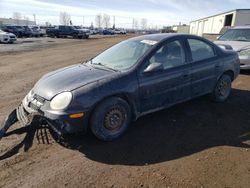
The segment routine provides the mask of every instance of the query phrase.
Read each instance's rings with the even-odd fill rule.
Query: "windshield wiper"
[[[86,60],[81,62],[81,64],[87,64],[89,61],[91,65],[92,63],[92,58],[88,60]]]
[[[92,60],[91,63],[93,65],[98,65],[110,70],[117,72],[119,71],[116,69],[114,69],[103,64],[99,62],[100,63],[92,63]]]

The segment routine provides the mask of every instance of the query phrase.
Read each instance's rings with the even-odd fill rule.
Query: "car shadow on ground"
[[[100,162],[110,164],[133,165],[139,165],[152,164],[176,159],[190,155],[213,147],[222,146],[229,146],[246,148],[250,148],[250,145],[243,142],[250,141],[250,92],[241,90],[233,89],[232,95],[226,103],[213,103],[206,97],[199,98],[186,103],[180,104],[169,109],[154,113],[141,118],[132,124],[124,136],[117,140],[112,142],[103,142],[96,140],[91,134],[72,136],[68,137],[64,142],[66,147],[77,150],[84,154],[89,159]]]
[[[29,126],[18,129],[11,131],[10,131],[3,137],[7,137],[13,135],[21,135],[25,133],[27,133],[26,134],[22,141],[11,149],[9,150],[5,153],[1,155],[0,156],[0,161],[11,157],[19,153],[20,149],[22,149],[23,147],[24,152],[27,152],[33,145],[34,138],[36,138],[38,142],[38,144],[50,144],[50,141],[49,136],[55,133],[52,133],[52,130],[48,129],[48,126],[46,125],[39,125],[38,127],[36,123],[34,123]],[[53,136],[54,138],[56,137],[54,136]]]
[[[241,69],[240,74],[246,75],[250,75],[250,70],[242,70]]]
[[[168,109],[145,116],[132,123],[127,132],[120,138],[112,142],[106,142],[98,141],[91,133],[85,134],[69,135],[59,142],[63,146],[73,150],[77,150],[85,155],[84,156],[92,160],[108,164],[133,165],[138,165],[153,164],[185,157],[210,148],[220,146],[230,146],[244,148],[250,148],[249,142],[250,140],[250,91],[234,89],[228,101],[224,103],[213,103],[207,97],[203,97],[181,104],[175,106]],[[28,138],[24,137],[24,141],[33,140],[32,128],[27,134]],[[5,154],[5,158],[11,154],[16,153],[12,151]],[[58,139],[55,134],[51,135],[56,139]],[[26,148],[30,148],[30,144],[27,144]],[[0,161],[4,157],[0,156]],[[20,148],[19,144],[16,148]]]

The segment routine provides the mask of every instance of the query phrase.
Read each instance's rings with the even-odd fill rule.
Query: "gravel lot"
[[[0,143],[0,187],[233,187],[239,187],[246,188],[250,187],[250,72],[242,72],[233,85],[233,91],[228,101],[222,104],[213,103],[205,96],[141,118],[132,125],[123,137],[114,142],[106,143],[98,141],[90,134],[80,134],[65,138],[60,144],[56,140],[55,135],[45,127],[35,129],[31,127],[21,128],[18,123],[13,127],[18,129],[9,131],[9,137],[4,138]],[[5,116],[16,107],[38,79],[44,74],[55,69],[80,62],[93,56],[110,46],[131,36],[119,36],[104,38],[95,38],[88,40],[62,39],[23,39],[16,44],[0,44],[0,123],[4,120]],[[26,42],[30,40],[34,42]]]

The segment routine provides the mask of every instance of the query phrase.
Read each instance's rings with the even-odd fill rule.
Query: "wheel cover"
[[[116,107],[112,107],[105,115],[104,120],[104,127],[109,130],[112,131],[116,131],[120,129],[123,126],[127,116],[126,115],[126,111],[123,107],[119,106],[114,106]]]
[[[229,82],[225,80],[221,80],[221,81],[218,86],[218,94],[223,97],[227,97],[225,96],[229,95],[230,91],[230,83]]]

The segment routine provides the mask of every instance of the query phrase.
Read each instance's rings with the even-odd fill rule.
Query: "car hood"
[[[0,35],[14,35],[14,34],[7,32],[2,31],[1,30]]]
[[[250,46],[250,42],[234,41],[215,41],[214,43],[218,45],[220,44],[229,45],[234,49],[232,50],[239,51],[245,48],[249,48]]]
[[[33,89],[34,93],[46,99],[46,100],[50,100],[57,94],[66,91],[71,91],[78,88],[86,85],[106,78],[116,73],[108,70],[99,69],[91,67],[86,65],[80,64],[77,65],[75,65],[57,70],[47,74],[42,77],[35,85]]]

